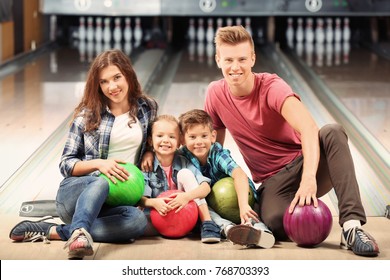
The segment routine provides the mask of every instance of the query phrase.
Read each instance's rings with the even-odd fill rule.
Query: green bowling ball
[[[231,177],[226,177],[216,182],[212,187],[210,192],[206,199],[209,206],[217,213],[222,217],[233,222],[237,224],[241,223],[238,201],[237,195],[234,186],[234,179]],[[252,189],[249,189],[248,198],[248,202],[251,207],[253,207],[255,202],[255,198]]]
[[[111,206],[116,206],[125,205],[134,206],[141,198],[144,192],[144,178],[143,174],[139,168],[133,164],[129,163],[124,164],[120,164],[129,172],[129,176],[127,180],[123,182],[118,179],[115,185],[104,173],[99,175],[104,178],[108,181],[109,185],[109,193],[105,203]]]

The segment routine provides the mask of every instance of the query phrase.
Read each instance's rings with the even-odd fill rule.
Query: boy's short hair
[[[203,110],[199,109],[195,109],[185,112],[179,116],[179,126],[182,134],[184,135],[187,130],[191,127],[195,125],[202,125],[206,126],[212,131],[214,130],[213,126],[213,122],[212,119],[208,113]]]
[[[250,34],[244,27],[240,25],[241,26],[230,26],[222,27],[218,28],[218,29],[215,36],[214,41],[217,52],[218,52],[218,49],[222,44],[235,45],[246,42],[249,42],[254,52],[254,44],[253,39]]]

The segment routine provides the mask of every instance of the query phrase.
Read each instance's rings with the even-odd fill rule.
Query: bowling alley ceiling
[[[231,15],[254,16],[268,16],[272,15],[281,16],[316,16],[337,15],[373,16],[390,15],[390,1],[382,0],[355,0],[355,1],[343,0],[238,0],[143,0],[41,0],[41,12],[45,14],[51,14],[74,15],[80,14],[87,15],[100,15],[123,16],[131,15],[144,16],[225,16]]]

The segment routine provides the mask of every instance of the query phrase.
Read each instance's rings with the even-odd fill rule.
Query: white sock
[[[228,231],[235,225],[231,224],[228,224],[230,225],[225,226],[224,231],[226,238],[228,234]]]
[[[346,221],[343,225],[343,230],[346,231],[347,231],[352,228],[357,227],[361,227],[361,222],[358,220],[348,220],[350,221]]]

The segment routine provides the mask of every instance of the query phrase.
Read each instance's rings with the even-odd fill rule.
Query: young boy
[[[234,243],[249,246],[258,246],[264,248],[270,248],[274,245],[275,239],[272,233],[263,223],[259,221],[258,215],[251,207],[248,203],[249,186],[256,195],[256,190],[254,184],[247,176],[230,155],[230,151],[223,148],[220,144],[216,142],[216,132],[213,128],[212,120],[206,112],[198,109],[194,109],[182,114],[179,118],[180,127],[183,138],[184,145],[181,149],[182,154],[188,159],[201,171],[203,175],[211,179],[211,187],[219,180],[225,177],[231,176],[234,180],[235,189],[237,194],[241,221],[241,225],[235,225],[234,223],[219,216],[213,209],[209,208],[212,219],[220,226],[222,234]]]
[[[202,223],[201,232],[201,241],[204,243],[214,243],[220,241],[220,233],[218,225],[212,221],[205,198],[210,192],[210,179],[202,175],[198,169],[194,166],[184,157],[178,154],[177,150],[180,145],[180,131],[178,122],[176,118],[170,115],[159,115],[151,125],[151,138],[149,138],[149,144],[153,147],[154,155],[153,170],[150,172],[144,172],[145,182],[145,188],[144,195],[139,203],[141,207],[154,208],[161,215],[165,215],[170,211],[179,211],[189,202],[193,200],[197,203],[199,211],[199,217]],[[172,189],[176,189],[185,191],[169,198],[156,198],[160,193]],[[156,232],[150,222],[147,229],[146,235]]]

